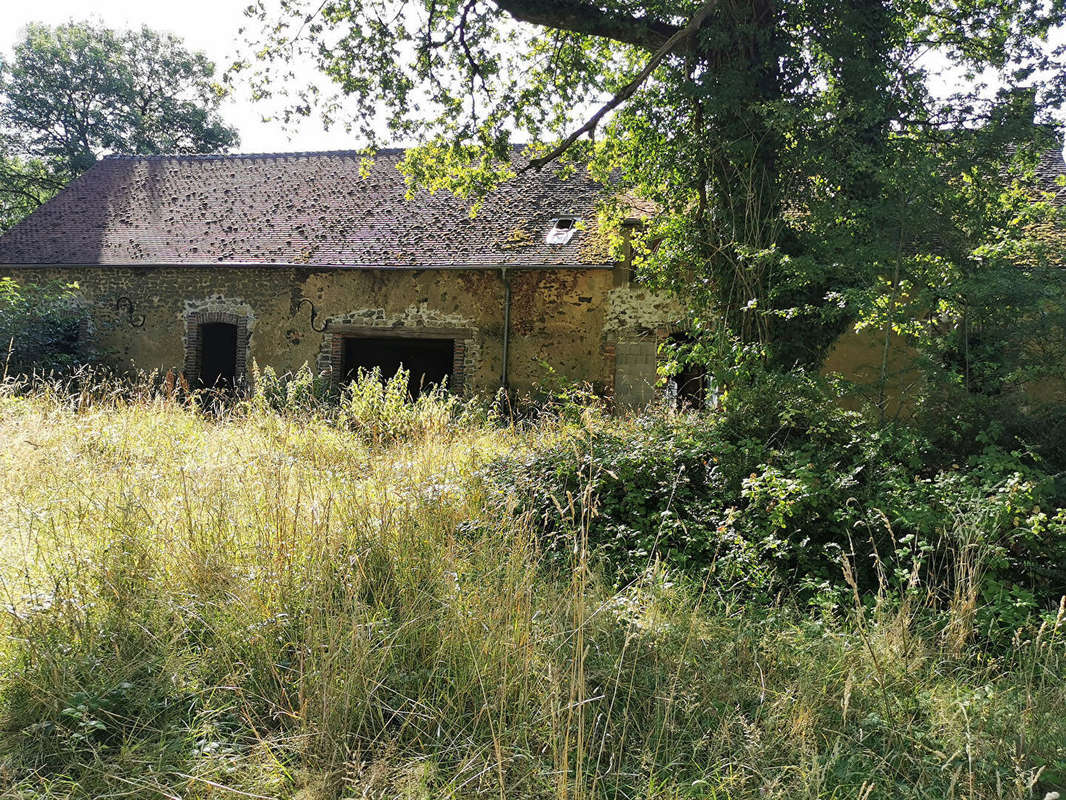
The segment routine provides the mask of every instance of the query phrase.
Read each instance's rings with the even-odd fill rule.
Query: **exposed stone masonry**
[[[199,374],[198,325],[214,321],[238,325],[239,372],[248,373],[252,360],[285,373],[306,364],[329,378],[339,361],[344,336],[416,336],[454,339],[453,390],[494,392],[499,385],[502,366],[504,286],[497,270],[327,270],[292,267],[90,267],[0,268],[0,273],[24,283],[77,282],[91,313],[94,344],[116,367],[134,370],[184,369],[191,380]],[[612,289],[612,271],[590,267],[512,272],[512,316],[509,370],[510,385],[521,392],[546,381],[549,366],[556,378],[585,381],[608,393],[615,387],[614,343],[656,336],[643,327],[621,328],[617,322],[630,313],[619,311],[619,297],[626,298],[623,309],[639,301]],[[128,309],[115,309],[118,297],[130,297],[136,318],[144,318],[144,327],[132,327]],[[313,329],[304,297],[314,303],[320,332]]]

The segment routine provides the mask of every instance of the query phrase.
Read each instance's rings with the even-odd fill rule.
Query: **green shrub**
[[[279,376],[272,366],[261,368],[253,361],[253,387],[252,400],[254,405],[261,410],[271,410],[294,414],[308,413],[330,407],[330,386],[328,381],[315,374],[306,363],[299,370]]]
[[[1011,597],[998,597],[1006,626],[1018,616],[1057,603],[1066,582],[1066,536],[1063,485],[1026,452],[1009,452],[992,443],[958,464],[911,427],[876,424],[857,412],[844,410],[812,378],[778,376],[730,394],[721,410],[703,415],[658,413],[622,423],[578,428],[576,432],[497,459],[483,471],[488,487],[501,504],[515,503],[541,521],[547,550],[567,560],[578,522],[588,518],[588,539],[620,584],[638,576],[654,558],[722,587],[738,586],[765,599],[784,591],[822,600],[848,593],[841,576],[841,559],[850,561],[860,592],[873,592],[887,583],[902,590],[920,576],[923,587],[936,586],[946,602],[953,596],[960,560],[980,547],[982,590],[990,600],[1010,586]]]
[[[383,380],[379,367],[370,370],[360,369],[355,380],[343,390],[340,405],[341,422],[368,442],[385,443],[438,434],[469,427],[473,424],[488,422],[492,412],[480,407],[476,400],[464,400],[457,395],[449,393],[445,382],[423,390],[413,401],[409,395],[409,372],[401,368],[387,380]]]
[[[21,375],[64,372],[88,361],[90,354],[80,335],[87,320],[87,312],[80,304],[77,284],[52,283],[43,285],[21,285],[9,278],[0,278],[0,359],[3,363],[0,374]]]

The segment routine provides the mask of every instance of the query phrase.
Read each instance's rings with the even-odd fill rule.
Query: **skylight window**
[[[545,243],[550,244],[561,245],[569,243],[577,229],[579,219],[575,217],[559,217],[551,220],[551,225],[545,237]]]

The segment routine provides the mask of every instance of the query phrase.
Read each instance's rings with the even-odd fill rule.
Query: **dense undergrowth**
[[[980,590],[980,624],[985,636],[1007,635],[1033,615],[1056,606],[1066,587],[1066,482],[1052,464],[1015,441],[1013,449],[987,438],[967,454],[945,450],[927,433],[913,426],[881,423],[828,402],[820,383],[800,376],[767,376],[759,384],[734,390],[724,408],[712,414],[654,415],[569,430],[568,435],[502,456],[485,468],[486,479],[504,501],[517,502],[539,519],[548,551],[569,558],[575,520],[585,520],[589,545],[616,583],[637,578],[654,557],[698,581],[705,579],[761,603],[785,593],[793,600],[834,607],[850,602],[851,590],[841,580],[841,562],[848,561],[863,597],[887,587],[894,593],[932,593],[946,605],[964,585]],[[560,499],[578,498],[576,512],[560,513]]]
[[[337,406],[316,398],[314,386],[261,378],[251,401],[212,410],[180,398],[173,386],[50,388],[0,395],[0,591],[0,794],[6,797],[759,798],[1038,798],[1066,784],[1066,632],[1056,558],[1063,539],[1054,471],[1029,454],[987,447],[962,464],[943,460],[918,432],[874,426],[798,392],[771,415],[737,392],[720,412],[617,419],[576,405],[515,424],[489,407],[432,393],[413,406],[369,380]]]

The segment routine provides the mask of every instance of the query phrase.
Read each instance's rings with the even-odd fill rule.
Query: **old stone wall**
[[[116,367],[134,370],[181,369],[190,364],[190,346],[196,345],[197,325],[208,320],[239,320],[246,349],[244,360],[284,371],[297,369],[306,363],[327,375],[334,366],[337,336],[378,330],[447,335],[457,342],[457,382],[471,389],[493,391],[499,384],[502,365],[504,287],[498,270],[356,270],[277,267],[205,266],[135,267],[89,266],[85,267],[29,267],[0,270],[21,283],[77,282],[92,312],[94,343]],[[667,325],[676,308],[626,287],[612,288],[612,272],[602,268],[512,271],[512,300],[509,372],[511,386],[523,391],[551,379],[585,380],[608,392],[615,386],[613,351],[616,342],[645,340],[656,324]],[[310,307],[300,302],[305,298],[315,305],[317,331],[312,328]]]

